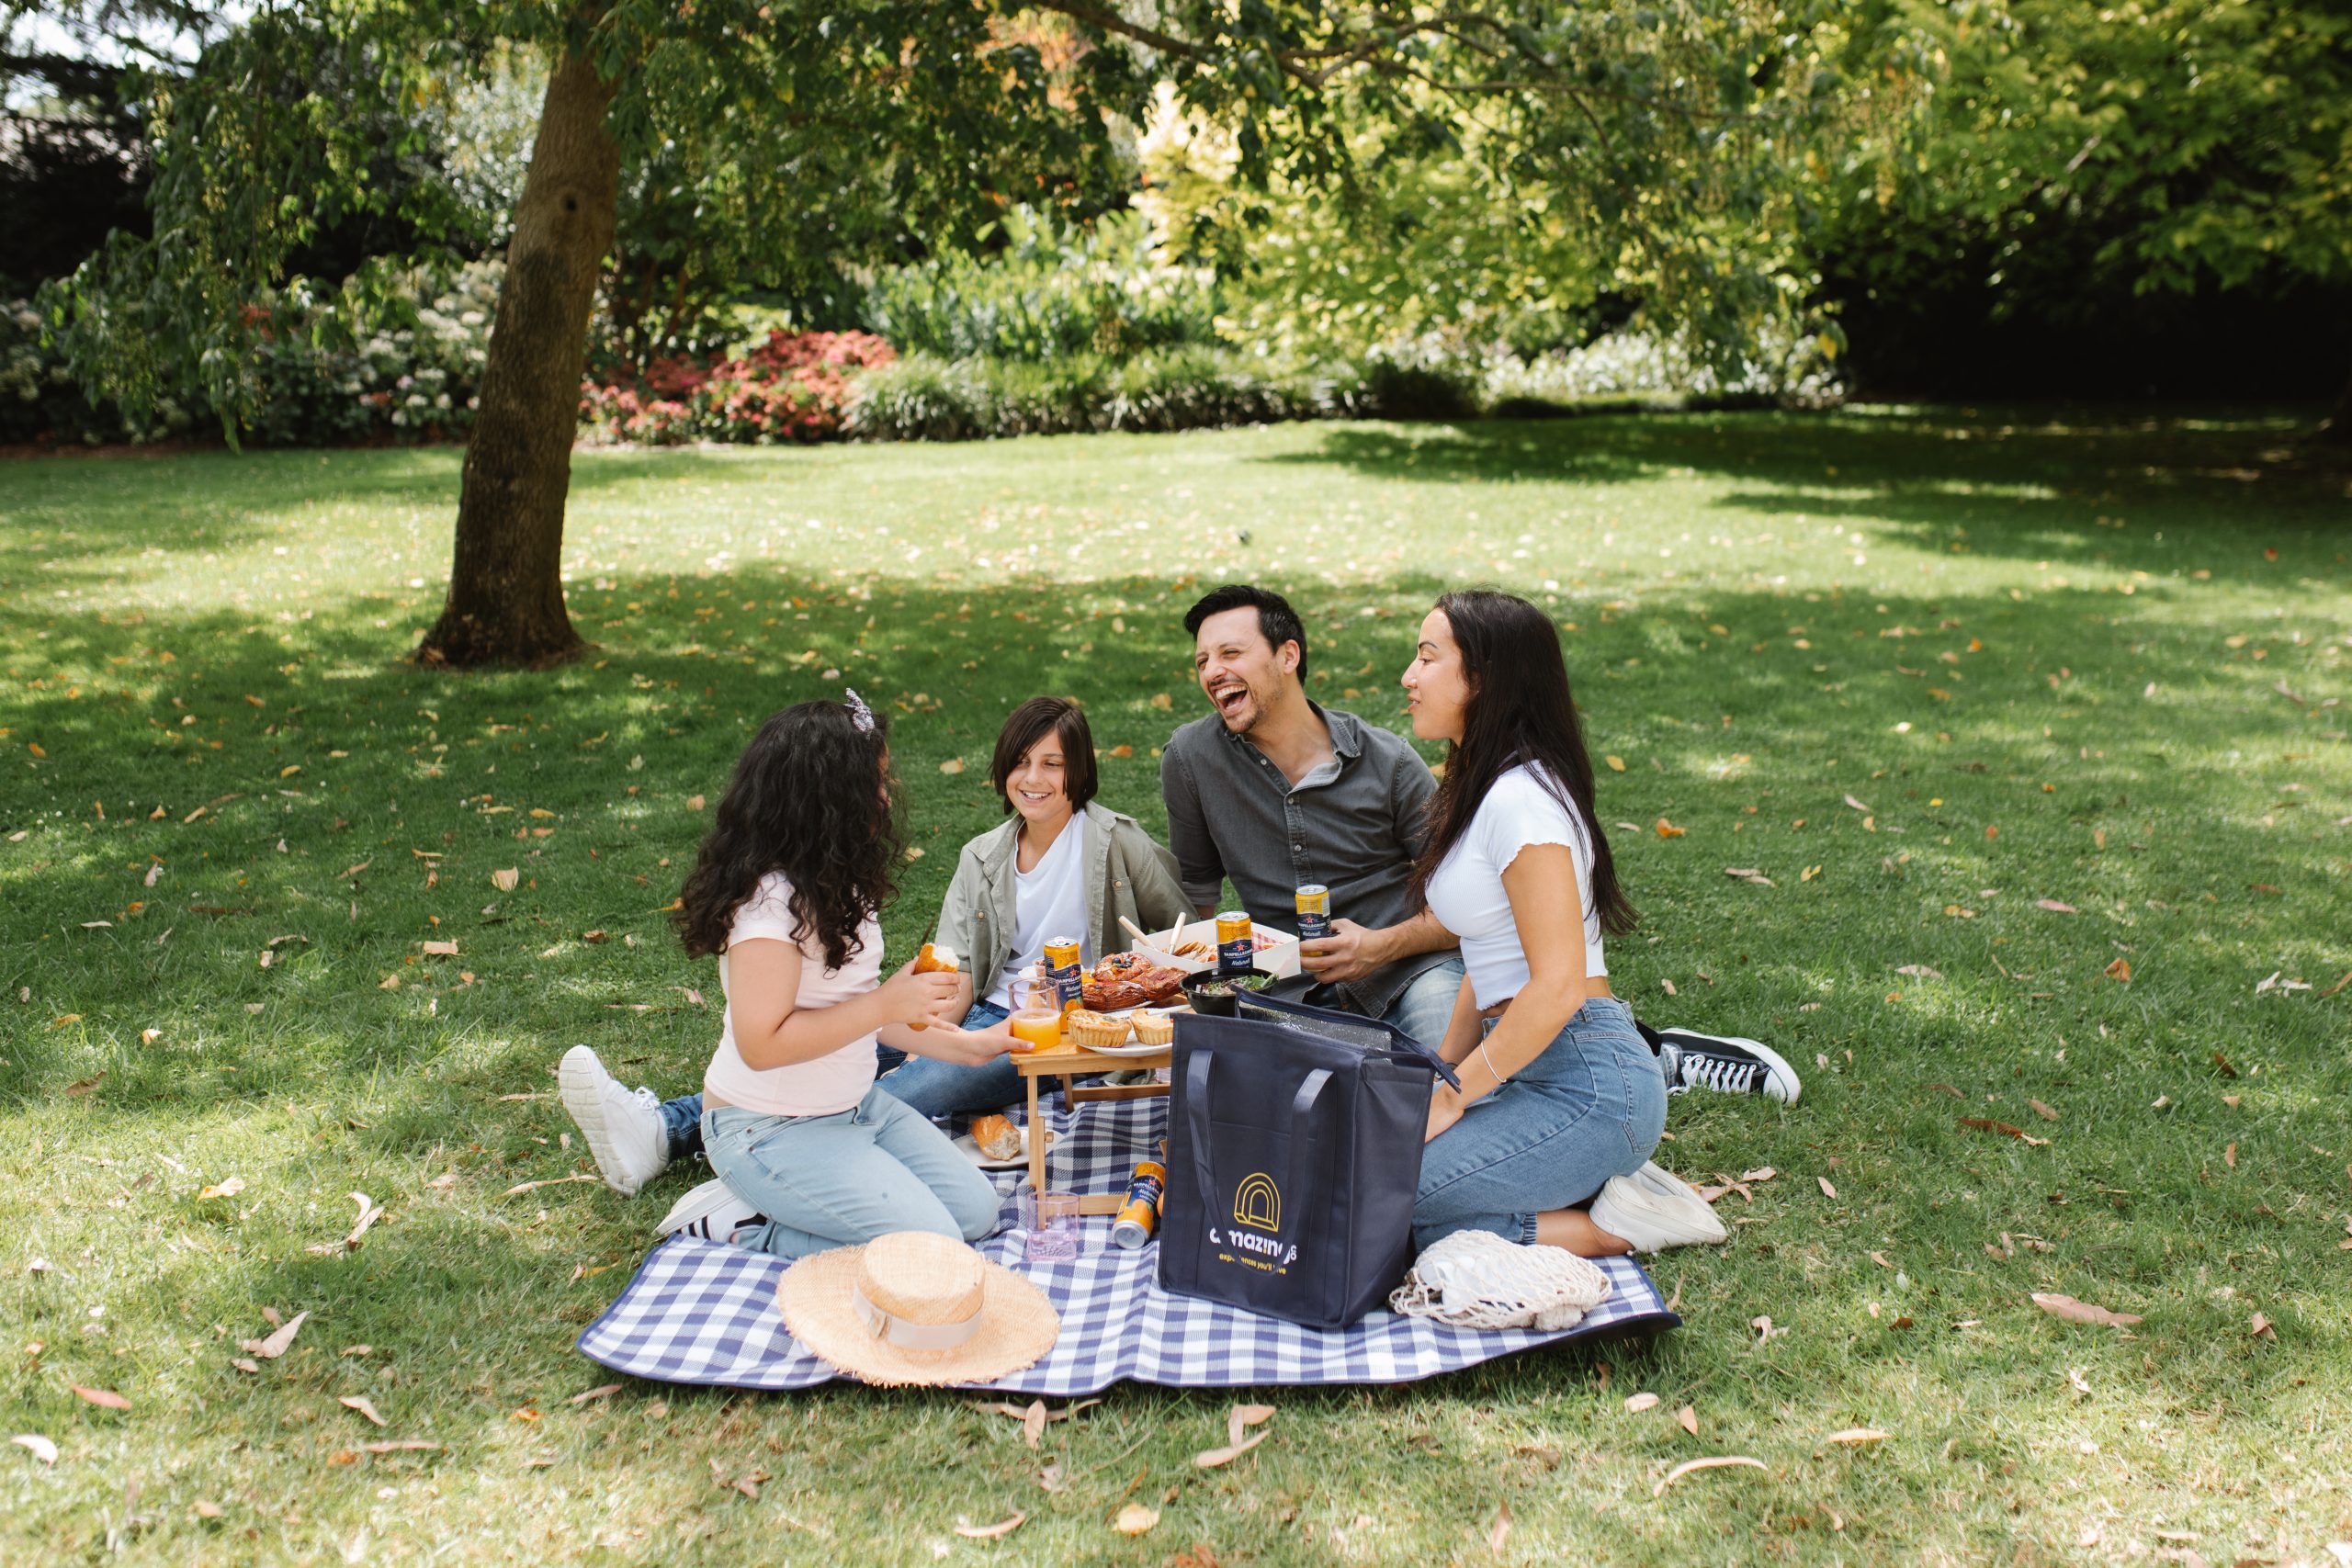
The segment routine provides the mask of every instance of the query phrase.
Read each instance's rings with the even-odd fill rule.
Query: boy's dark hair
[[[1250,584],[1227,584],[1216,588],[1197,601],[1185,615],[1183,624],[1188,636],[1197,637],[1200,626],[1208,617],[1240,607],[1257,610],[1260,631],[1272,649],[1278,651],[1283,641],[1295,643],[1300,652],[1296,673],[1303,684],[1308,671],[1307,645],[1303,623],[1287,600],[1279,593]]]
[[[1051,732],[1059,739],[1065,758],[1065,787],[1074,812],[1082,811],[1098,791],[1099,778],[1090,725],[1076,702],[1057,696],[1037,696],[1020,705],[1007,719],[998,738],[990,767],[990,780],[1007,815],[1014,810],[1010,799],[1009,780],[1025,755]]]

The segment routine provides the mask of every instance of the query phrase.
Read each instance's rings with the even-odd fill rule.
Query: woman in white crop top
[[[926,1230],[975,1241],[994,1231],[999,1205],[994,1187],[925,1116],[875,1086],[876,1040],[936,1059],[978,1065],[1005,1052],[1004,1033],[961,1030],[961,985],[954,973],[916,974],[904,965],[885,980],[878,912],[904,847],[889,805],[888,757],[882,721],[851,693],[847,703],[807,702],[772,716],[745,750],[682,893],[675,920],[691,954],[718,954],[725,1004],[721,1037],[705,1078],[701,1122],[707,1155],[719,1179],[761,1218],[734,1229],[734,1243],[791,1258],[903,1230]]]
[[[1466,974],[1440,1054],[1458,1068],[1462,1089],[1436,1088],[1413,1220],[1420,1247],[1453,1231],[1475,1228],[1597,1258],[1664,1244],[1653,1198],[1635,1190],[1665,1123],[1666,1088],[1655,1056],[1608,984],[1602,936],[1629,931],[1635,917],[1618,883],[1608,842],[1594,828],[1594,782],[1555,626],[1539,608],[1507,593],[1465,592],[1444,594],[1422,623],[1416,655],[1403,675],[1416,737],[1452,742],[1417,877],[1430,913],[1459,939]]]

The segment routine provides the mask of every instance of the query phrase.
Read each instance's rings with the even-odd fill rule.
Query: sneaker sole
[[[675,1203],[656,1227],[656,1235],[671,1235],[718,1213],[731,1203],[740,1201],[731,1191],[722,1187],[715,1197],[704,1198],[699,1188],[691,1190]]]
[[[635,1197],[639,1186],[622,1184],[611,1173],[617,1164],[610,1131],[603,1112],[602,1080],[608,1077],[590,1047],[582,1045],[570,1048],[560,1061],[559,1077],[560,1099],[587,1143],[604,1184],[624,1197]]]

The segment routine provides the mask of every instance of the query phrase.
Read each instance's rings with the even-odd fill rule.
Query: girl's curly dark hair
[[[858,929],[896,893],[892,874],[902,859],[904,836],[889,797],[885,720],[875,714],[861,721],[842,703],[811,700],[771,716],[742,753],[695,866],[685,880],[673,919],[688,953],[699,958],[723,951],[736,911],[770,872],[781,872],[791,884],[789,901],[797,941],[820,942],[828,968],[840,968],[859,948]]]

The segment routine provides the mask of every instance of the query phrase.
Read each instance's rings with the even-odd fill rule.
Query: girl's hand
[[[910,1040],[915,1053],[930,1058],[964,1066],[981,1066],[1005,1055],[1012,1043],[1009,1027],[1001,1022],[985,1029],[968,1031],[954,1025],[936,1023]]]
[[[1424,1143],[1434,1140],[1460,1121],[1465,1110],[1459,1093],[1447,1085],[1440,1084],[1432,1095]]]
[[[956,1007],[961,992],[962,976],[951,970],[915,974],[911,961],[877,987],[888,1022],[914,1025],[956,1025],[962,1017]]]

